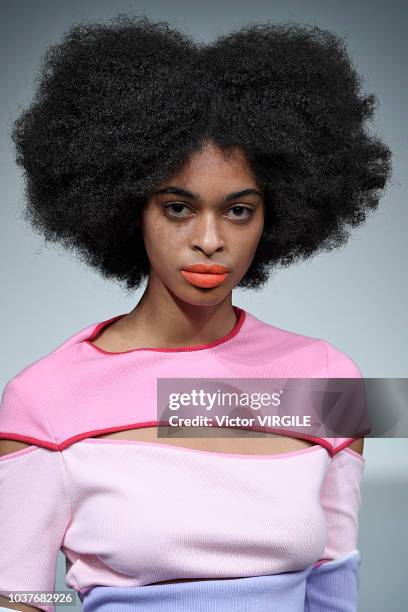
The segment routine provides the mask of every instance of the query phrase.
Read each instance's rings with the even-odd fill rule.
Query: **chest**
[[[288,571],[301,568],[318,559],[326,540],[326,528],[320,500],[321,486],[330,460],[327,451],[320,446],[311,446],[299,451],[273,455],[221,453],[137,440],[90,438],[72,445],[63,451],[72,500],[73,516],[65,537],[65,545],[79,553],[91,554],[113,571],[135,577],[164,562],[174,569],[180,563],[197,565],[205,575],[214,563],[226,564],[232,575],[243,575],[247,572]]]

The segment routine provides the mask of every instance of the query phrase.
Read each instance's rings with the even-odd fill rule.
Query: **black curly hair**
[[[33,101],[13,123],[11,136],[17,149],[16,162],[25,169],[27,206],[22,216],[49,241],[62,244],[106,277],[134,290],[149,273],[149,263],[137,219],[150,193],[164,180],[182,167],[190,155],[210,140],[226,153],[236,146],[243,149],[265,196],[265,227],[252,263],[238,287],[258,289],[267,279],[270,269],[278,264],[285,266],[322,250],[329,251],[344,244],[350,235],[346,225],[356,226],[365,220],[367,210],[378,207],[379,193],[391,176],[391,151],[379,138],[370,134],[366,125],[378,102],[374,94],[362,95],[360,79],[347,53],[344,40],[333,33],[307,24],[250,23],[237,31],[219,36],[210,44],[196,42],[165,23],[119,13],[110,23],[82,23],[71,26],[59,43],[46,48]]]

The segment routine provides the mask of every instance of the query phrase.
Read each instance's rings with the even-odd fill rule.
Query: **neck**
[[[232,292],[223,300],[217,304],[205,305],[196,305],[180,300],[154,275],[150,275],[148,284],[140,300],[133,310],[117,323],[117,332],[130,343],[154,347],[180,347],[192,345],[211,343],[229,333],[235,326],[237,319],[232,306]]]

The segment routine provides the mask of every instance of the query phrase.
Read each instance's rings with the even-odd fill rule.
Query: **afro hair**
[[[106,277],[134,290],[149,273],[149,264],[138,220],[151,191],[180,168],[209,139],[225,151],[235,147],[242,148],[264,193],[265,211],[264,229],[252,262],[238,287],[258,289],[267,279],[271,267],[278,265],[287,266],[322,250],[329,251],[344,244],[350,235],[348,228],[364,222],[368,210],[378,207],[379,192],[391,177],[391,150],[367,129],[367,120],[372,117],[378,101],[373,94],[361,94],[361,79],[348,56],[344,40],[333,33],[307,24],[251,23],[234,32],[218,36],[212,43],[193,42],[188,36],[170,27],[167,22],[152,22],[148,18],[120,14],[108,23],[81,23],[70,27],[61,41],[48,47],[43,57],[34,99],[13,123],[11,136],[16,148],[16,162],[25,169],[25,219],[49,241],[61,244]]]

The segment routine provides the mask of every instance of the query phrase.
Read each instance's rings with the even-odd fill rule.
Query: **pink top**
[[[46,356],[21,370],[4,388],[0,409],[0,437],[28,442],[33,445],[0,458],[0,485],[2,493],[0,516],[0,595],[10,590],[54,590],[56,556],[61,548],[72,564],[66,576],[66,585],[84,594],[97,585],[128,587],[175,579],[259,576],[294,571],[335,559],[357,550],[358,518],[364,458],[348,447],[354,438],[311,438],[318,444],[299,451],[275,455],[251,455],[195,450],[169,444],[115,439],[89,439],[93,435],[159,424],[156,418],[156,378],[188,378],[361,377],[361,372],[351,359],[328,342],[290,332],[261,321],[244,310],[234,307],[238,320],[233,330],[215,343],[172,349],[139,349],[118,353],[106,353],[89,342],[102,328],[123,314],[79,331]],[[44,604],[41,609],[53,611],[53,606]]]

